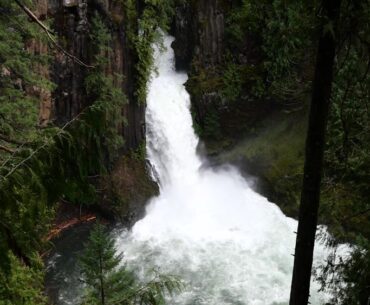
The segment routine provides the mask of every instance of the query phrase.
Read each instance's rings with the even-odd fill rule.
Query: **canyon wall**
[[[306,125],[306,116],[304,107],[296,111],[286,106],[284,100],[279,100],[269,92],[269,84],[264,67],[265,55],[261,46],[262,33],[247,29],[234,20],[240,16],[241,1],[199,0],[186,2],[178,6],[172,27],[172,34],[177,38],[173,44],[176,57],[176,68],[188,71],[189,78],[185,86],[190,94],[194,127],[202,143],[199,150],[207,154],[213,165],[231,163],[235,165],[250,179],[250,174],[258,178],[256,189],[281,206],[288,215],[296,215],[299,200],[300,174],[303,164],[304,137]],[[235,33],[241,29],[240,36],[235,39]],[[202,150],[203,145],[207,148]]]
[[[107,214],[116,217],[129,225],[142,215],[146,201],[158,192],[158,187],[149,176],[143,148],[145,147],[145,103],[139,103],[135,95],[136,67],[137,58],[134,48],[130,48],[128,40],[126,14],[123,3],[113,0],[36,0],[33,10],[38,19],[44,23],[49,25],[55,36],[58,44],[73,57],[68,56],[49,43],[36,41],[31,41],[28,47],[31,52],[49,55],[49,66],[39,66],[40,73],[55,84],[55,89],[51,92],[35,88],[31,88],[40,100],[39,123],[42,127],[52,123],[62,126],[76,116],[93,103],[86,91],[85,80],[91,68],[77,62],[73,56],[88,66],[93,62],[94,51],[94,38],[92,34],[92,21],[94,16],[98,15],[108,30],[111,40],[111,52],[107,54],[108,62],[105,73],[113,78],[114,85],[120,88],[127,98],[127,103],[123,105],[121,111],[125,120],[117,127],[123,139],[123,145],[120,149],[118,158],[112,163],[108,164],[109,174],[101,179],[99,188],[104,190],[95,206],[103,215]]]
[[[109,57],[109,63],[106,73],[114,77],[115,84],[119,86],[128,98],[128,103],[121,109],[126,121],[120,128],[124,141],[124,151],[136,149],[145,138],[145,105],[138,103],[134,95],[135,72],[134,68],[136,61],[135,53],[129,47],[126,30],[125,15],[122,4],[113,0],[95,0],[91,1],[83,0],[37,0],[35,14],[41,21],[49,23],[58,40],[59,44],[68,52],[86,64],[91,64],[93,53],[91,30],[91,19],[96,13],[100,16],[109,30],[112,38],[112,53]],[[51,57],[50,67],[44,71],[56,85],[56,90],[51,93],[45,93],[41,99],[40,114],[40,122],[45,125],[49,121],[55,121],[60,125],[70,120],[91,104],[84,89],[84,81],[89,68],[79,64],[62,52],[46,46],[45,44],[40,43],[31,47],[34,52],[48,52]],[[123,78],[116,77],[123,74]]]

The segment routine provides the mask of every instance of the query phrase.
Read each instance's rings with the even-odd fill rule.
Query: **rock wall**
[[[207,114],[217,112],[222,104],[220,96],[216,89],[208,87],[208,83],[217,82],[217,77],[212,72],[222,62],[225,48],[225,8],[226,6],[225,1],[217,0],[199,0],[197,1],[188,1],[178,6],[172,27],[172,31],[176,39],[173,45],[175,52],[177,69],[184,69],[189,72],[190,80],[187,84],[187,89],[191,95],[193,118],[196,124],[202,128],[204,127]],[[201,75],[204,70],[207,79],[203,81],[198,78],[192,81],[192,77]],[[211,89],[206,92],[202,92],[203,85]]]
[[[70,54],[87,64],[91,65],[94,54],[93,41],[91,34],[91,23],[94,15],[99,14],[111,35],[111,53],[109,53],[108,64],[105,72],[112,77],[116,85],[121,88],[128,100],[121,110],[126,122],[117,127],[122,134],[124,141],[124,146],[118,159],[110,168],[110,173],[96,182],[104,192],[100,192],[98,203],[93,205],[101,215],[115,218],[129,225],[141,216],[147,200],[158,192],[158,185],[152,181],[146,167],[145,156],[133,158],[132,155],[141,150],[145,139],[145,104],[138,103],[134,93],[136,78],[136,55],[129,46],[126,31],[126,22],[122,2],[111,0],[36,0],[35,5],[32,9],[39,20],[49,25],[55,36],[59,45]],[[51,80],[56,86],[54,92],[44,91],[38,88],[30,88],[40,101],[39,121],[40,125],[46,125],[53,122],[60,126],[71,120],[92,103],[85,90],[84,82],[90,68],[80,64],[62,52],[55,49],[52,45],[38,41],[31,41],[28,47],[29,51],[40,54],[48,54],[51,58],[49,66],[39,66],[39,73]]]
[[[172,27],[172,32],[176,39],[173,46],[175,51],[177,69],[187,69],[189,78],[186,84],[187,89],[191,96],[192,112],[195,127],[200,137],[206,144],[208,153],[216,154],[230,147],[253,130],[259,122],[275,111],[277,107],[270,100],[257,98],[251,94],[251,89],[258,79],[264,77],[258,68],[261,63],[261,52],[258,46],[258,38],[252,33],[246,33],[241,42],[233,41],[228,30],[230,19],[228,19],[240,5],[240,1],[234,0],[195,0],[186,2],[178,6]],[[230,91],[234,98],[230,97]]]
[[[120,128],[125,142],[124,151],[136,149],[145,138],[145,105],[137,103],[134,93],[135,73],[134,69],[136,58],[128,45],[125,29],[125,14],[119,2],[111,0],[37,0],[35,8],[36,16],[43,21],[50,21],[52,29],[56,35],[59,43],[65,50],[85,63],[90,64],[93,55],[92,42],[90,35],[91,19],[96,13],[100,15],[111,32],[113,54],[109,58],[109,67],[107,73],[113,76],[117,74],[124,75],[123,80],[115,76],[115,81],[122,89],[128,98],[128,102],[122,109],[126,122]],[[89,69],[77,63],[61,52],[51,49],[44,45],[32,46],[33,52],[49,52],[53,59],[49,68],[45,72],[58,87],[53,93],[44,93],[45,97],[41,98],[40,113],[40,122],[46,124],[50,121],[54,121],[59,124],[63,124],[80,113],[85,107],[91,104],[84,90],[84,80]]]
[[[281,206],[288,215],[295,216],[297,209],[297,192],[300,186],[300,176],[296,174],[301,171],[305,129],[305,113],[284,113],[271,99],[250,98],[250,84],[246,80],[238,97],[233,101],[228,100],[222,93],[225,84],[223,78],[229,63],[225,55],[230,52],[234,58],[232,63],[244,68],[243,77],[247,78],[250,72],[262,77],[256,69],[262,61],[262,56],[259,46],[259,37],[252,33],[246,33],[241,42],[230,41],[227,30],[227,21],[231,10],[240,5],[240,1],[204,0],[193,0],[178,6],[172,28],[173,34],[176,38],[173,46],[175,51],[177,69],[187,69],[189,77],[186,86],[191,96],[192,112],[195,129],[206,148],[205,150],[212,165],[228,163],[236,165],[249,180],[251,174],[260,178],[255,189]]]
[[[39,122],[38,122],[40,126],[46,126],[50,120],[52,113],[52,99],[51,92],[48,90],[39,88],[34,86],[31,88],[27,88],[28,93],[37,97],[40,101],[39,106]],[[34,54],[46,54],[49,52],[48,47],[46,43],[39,41],[33,40],[28,43],[27,49]],[[42,21],[45,21],[47,14],[48,8],[48,4],[47,0],[37,0],[35,6],[36,10],[34,12],[37,17]],[[46,79],[50,78],[50,72],[47,66],[41,66],[41,65],[37,67],[41,76],[45,77]]]
[[[177,7],[174,22],[172,28],[173,33],[176,38],[173,46],[175,50],[176,58],[176,63],[178,68],[189,68],[191,62],[195,57],[203,66],[216,65],[221,62],[224,48],[224,5],[223,1],[217,0],[198,0],[200,1],[185,2]]]

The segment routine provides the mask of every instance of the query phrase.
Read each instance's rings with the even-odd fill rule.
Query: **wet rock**
[[[176,8],[176,12],[174,20],[172,27],[172,33],[176,38],[172,45],[175,53],[175,57],[176,69],[181,70],[186,70],[190,68],[190,64],[193,56],[194,42],[194,25],[192,11],[190,5],[187,3],[183,3]]]

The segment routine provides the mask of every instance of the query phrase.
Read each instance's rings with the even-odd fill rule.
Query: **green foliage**
[[[221,129],[220,123],[220,119],[216,110],[212,109],[213,110],[208,111],[207,115],[206,115],[204,123],[204,127],[202,130],[202,135],[209,138],[218,139],[220,135],[221,132],[220,127]]]
[[[46,298],[43,294],[43,280],[42,263],[37,261],[38,267],[34,268],[30,268],[23,265],[14,255],[10,254],[11,273],[7,276],[0,272],[0,305],[7,305],[11,304],[18,305],[38,305],[47,304]],[[39,258],[35,258],[36,260],[40,260]]]
[[[322,284],[322,290],[330,291],[332,298],[329,304],[341,304],[352,305],[367,304],[370,298],[370,292],[369,287],[370,279],[370,275],[369,271],[370,267],[370,250],[369,240],[362,237],[359,235],[356,241],[356,245],[351,248],[351,253],[343,258],[338,255],[336,247],[328,259],[328,263],[316,270],[317,278]]]
[[[137,149],[131,152],[131,157],[135,159],[137,161],[145,161],[146,155],[146,145],[145,143],[141,143]]]
[[[204,98],[205,94],[211,93],[220,97],[217,101],[218,117],[223,118],[226,112],[239,114],[242,107],[250,111],[253,105],[271,103],[271,108],[278,106],[289,111],[304,109],[308,100],[310,84],[312,78],[316,33],[315,5],[300,1],[285,1],[281,0],[267,1],[243,0],[230,2],[224,5],[225,27],[224,55],[221,61],[215,65],[200,62],[196,54],[193,60],[191,73],[187,83],[187,87],[192,96],[192,101],[201,105],[205,104]],[[218,138],[228,137],[225,130],[229,130],[229,120],[223,120],[219,123],[221,132]],[[200,117],[194,117],[198,124],[203,130],[207,115],[196,113]],[[202,129],[200,134],[206,135]],[[252,111],[261,111],[257,109]]]
[[[109,63],[108,59],[112,54],[110,33],[100,18],[96,15],[92,20],[92,25],[91,38],[93,42],[93,46],[97,52],[95,56],[95,69],[91,70],[85,80],[85,85],[87,93],[95,101],[91,108],[97,120],[104,123],[104,135],[101,137],[103,141],[102,145],[105,148],[111,162],[118,156],[118,150],[123,146],[123,137],[117,132],[119,128],[124,122],[124,118],[121,111],[122,106],[127,102],[127,98],[123,93],[121,88],[117,84],[122,82],[122,75],[115,75],[115,79],[110,75],[105,72],[106,67]]]
[[[228,101],[232,102],[237,100],[240,96],[243,89],[243,80],[244,72],[242,66],[233,63],[229,63],[224,71],[223,78],[223,83],[224,85],[222,90],[222,94]]]
[[[147,85],[152,71],[154,67],[153,49],[152,47],[154,43],[161,43],[162,31],[167,31],[172,17],[174,13],[174,8],[176,0],[148,0],[144,1],[143,9],[140,15],[137,14],[134,0],[125,0],[124,4],[128,20],[127,30],[128,32],[129,44],[131,48],[137,56],[136,67],[136,89],[135,93],[139,102],[144,103],[146,99],[147,89]]]
[[[193,73],[191,73],[186,85],[187,90],[191,93],[194,98],[201,98],[206,94],[210,93],[214,93],[215,91],[222,90],[223,81],[220,75],[218,70],[214,67],[209,67],[203,68],[198,60],[193,60],[192,65],[192,69]]]
[[[244,0],[232,7],[226,18],[226,33],[227,45],[230,51],[234,56],[234,64],[240,67],[229,65],[227,71],[232,69],[234,78],[229,77],[225,79],[227,93],[231,92],[231,100],[235,100],[237,95],[241,95],[241,83],[256,98],[272,96],[284,102],[291,100],[297,102],[308,89],[308,85],[304,81],[310,71],[302,73],[302,69],[307,69],[307,66],[312,64],[314,45],[312,38],[315,32],[314,6],[309,6],[303,1],[284,1],[280,0],[268,1],[258,1]],[[259,62],[256,70],[256,63],[250,63],[239,62],[238,55],[246,51],[242,48],[247,41],[250,52],[254,49]],[[245,81],[241,82],[236,71],[243,71]],[[257,58],[252,58],[253,62]]]
[[[32,53],[27,48],[32,41],[37,43],[43,40],[36,30],[37,26],[29,23],[26,16],[14,2],[10,1],[0,0],[0,7],[0,110],[0,145],[9,149],[8,152],[0,149],[0,162],[5,160],[9,155],[9,153],[23,143],[40,139],[47,136],[47,133],[37,128],[38,119],[39,103],[36,94],[31,92],[49,91],[53,88],[53,84],[41,76],[39,72],[42,66],[46,67],[48,58],[46,55]]]
[[[338,179],[344,179],[347,181],[355,179],[357,186],[361,194],[369,196],[366,183],[370,178],[369,174],[370,170],[370,118],[367,110],[369,105],[369,94],[370,76],[368,73],[368,66],[363,65],[364,62],[369,62],[370,58],[368,52],[353,45],[346,46],[346,60],[338,64],[339,68],[337,72],[333,88],[332,101],[332,109],[329,121],[328,147],[327,154],[328,172],[339,175]]]
[[[12,267],[20,272],[24,266],[15,261],[14,255],[8,255],[11,251],[27,262],[34,254],[31,250],[40,245],[40,236],[45,234],[54,211],[45,204],[47,196],[37,171],[44,166],[40,162],[35,162],[35,168],[23,168],[11,175],[10,174],[14,166],[32,154],[40,142],[47,141],[55,134],[55,129],[38,129],[38,117],[39,103],[36,92],[53,90],[53,85],[40,75],[40,70],[48,64],[48,56],[40,54],[34,54],[28,50],[30,44],[43,42],[43,37],[39,33],[37,26],[30,23],[22,10],[12,1],[0,0],[0,146],[7,147],[8,151],[0,150],[0,195],[1,199],[0,214],[0,276],[4,279],[8,274],[10,282],[15,275]],[[13,291],[15,302],[21,302],[19,298],[26,298],[25,302],[29,301],[26,294],[22,296],[23,292]],[[26,5],[31,5],[30,1],[26,1]],[[9,153],[18,150],[13,155]],[[23,279],[18,279],[22,284]],[[23,287],[26,292],[27,287]]]
[[[106,75],[106,67],[108,63],[105,59],[110,53],[108,32],[99,20],[94,20],[92,34],[99,38],[95,46],[96,53],[95,57],[96,67],[86,78],[86,92],[93,103],[60,129],[56,128],[48,128],[45,132],[45,136],[37,141],[31,141],[24,148],[20,147],[17,151],[0,166],[0,195],[1,199],[0,216],[0,249],[1,253],[0,266],[0,273],[2,277],[10,278],[13,266],[11,259],[12,255],[23,261],[30,268],[34,268],[33,257],[45,247],[44,239],[54,214],[54,205],[60,198],[79,204],[91,204],[97,199],[94,182],[88,176],[98,176],[104,174],[111,161],[116,155],[123,142],[118,133],[118,126],[123,122],[121,111],[125,98],[115,81],[119,80],[118,76],[114,78]]]
[[[84,299],[82,304],[99,304],[103,305],[114,304],[134,304],[153,305],[164,304],[165,298],[165,294],[171,294],[181,289],[181,283],[175,278],[171,276],[164,276],[156,273],[150,282],[142,283],[131,270],[130,272],[125,265],[121,266],[122,254],[116,254],[115,244],[113,239],[110,235],[106,233],[103,226],[98,223],[92,231],[84,253],[80,260],[81,268],[84,281],[87,286]]]

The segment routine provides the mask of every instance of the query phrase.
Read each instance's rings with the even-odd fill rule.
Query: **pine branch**
[[[6,242],[8,245],[13,254],[17,257],[27,266],[32,266],[31,261],[21,248],[18,243],[17,238],[14,237],[10,229],[7,224],[6,224],[2,221],[0,221],[0,229],[2,226],[2,230],[6,232],[5,233]]]
[[[46,34],[48,38],[54,46],[57,49],[78,64],[87,68],[93,68],[96,66],[86,64],[78,58],[67,51],[61,46],[59,45],[53,37],[53,32],[42,22],[41,22],[33,12],[18,0],[14,0],[17,5],[34,21],[37,25],[41,27],[41,28]]]

